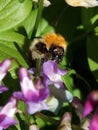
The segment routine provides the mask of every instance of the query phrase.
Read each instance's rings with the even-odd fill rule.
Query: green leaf
[[[42,120],[42,119],[37,117],[36,120],[36,122],[39,127],[40,128],[41,128],[45,127],[46,123],[46,121]]]
[[[37,13],[38,10],[36,8],[35,11],[34,9],[23,23],[23,25],[26,31],[29,38],[30,38],[33,32],[34,26],[36,21]],[[39,23],[39,25],[37,31],[36,36],[41,36],[51,32],[54,32],[54,28],[50,25],[49,24],[46,20],[42,18]]]
[[[2,55],[4,57],[0,57],[0,61],[1,60],[3,60],[1,59],[5,57],[8,58],[12,58],[12,57],[16,59],[18,61],[19,61],[20,64],[24,66],[27,66],[27,64],[23,57],[22,56],[18,51],[13,43],[11,42],[0,41],[0,56]]]
[[[8,5],[11,1],[12,0],[0,0],[0,11]]]
[[[70,92],[72,92],[74,84],[73,83],[73,79],[71,75],[67,74],[63,76],[62,77],[62,78],[67,88]]]
[[[0,38],[1,42],[2,40],[6,41],[15,42],[20,44],[24,44],[23,43],[25,39],[25,37],[21,34],[18,33],[11,30],[7,31],[5,31],[0,33]]]
[[[30,38],[34,27],[37,15],[37,11],[39,10],[35,9],[29,14],[29,15],[23,23],[22,23],[26,31],[29,38]]]
[[[28,130],[29,128],[29,126],[26,122],[24,118],[24,121],[21,117],[21,114],[16,114],[17,119],[19,124],[17,126],[18,130],[26,130],[24,129]]]
[[[81,99],[82,95],[81,96],[81,91],[77,88],[73,90],[73,95]]]
[[[82,23],[85,29],[89,29],[93,27],[91,26],[96,22],[94,21],[98,20],[98,15],[97,11],[98,13],[98,8],[94,7],[96,8],[82,8]]]
[[[12,126],[11,126],[7,129],[10,130],[18,130],[20,129],[16,129],[18,128],[14,125]]]
[[[90,19],[92,18],[93,14],[94,8],[82,8],[82,23],[85,29],[87,29],[91,26],[91,22]]]
[[[2,6],[0,12],[0,32],[2,32],[9,29],[13,28],[20,24],[24,19],[25,21],[25,19],[29,14],[31,12],[32,6],[32,1],[28,0],[25,0],[25,1],[21,3],[17,0],[11,0],[5,4],[4,2],[5,0],[0,1],[2,2]]]
[[[42,36],[48,33],[54,32],[54,28],[50,25],[49,24],[45,19],[41,19],[41,20],[38,27],[37,31],[36,36]]]

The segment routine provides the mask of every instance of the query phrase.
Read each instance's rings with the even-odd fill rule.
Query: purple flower
[[[11,64],[11,60],[7,59],[3,61],[0,65],[0,93],[1,93],[8,90],[8,88],[4,86],[2,86],[1,82],[7,73],[9,68]]]
[[[96,91],[92,91],[87,97],[86,101],[84,105],[83,116],[86,116],[92,112],[95,108],[98,103],[98,90]]]
[[[15,98],[11,97],[9,101],[2,109],[0,113],[0,130],[6,129],[10,126],[16,124],[17,124],[17,122],[14,118],[14,115],[16,111],[17,101]]]
[[[32,83],[32,80],[29,75],[28,70],[25,68],[20,68],[19,73],[20,82],[21,88],[21,92],[14,92],[13,96],[14,94],[14,98],[15,97],[22,100],[27,104],[28,108],[28,113],[31,114],[36,113],[34,112],[40,111],[46,109],[48,109],[47,105],[45,104],[45,100],[48,98],[49,94],[49,90],[47,86],[47,85],[44,84],[44,81],[43,83],[40,77],[36,77]]]
[[[59,68],[57,64],[53,61],[50,60],[48,61],[43,64],[43,68],[41,69],[43,69],[43,73],[47,78],[48,81],[46,82],[49,84],[53,84],[58,88],[62,87],[63,89],[64,85],[64,84],[61,76],[66,74],[68,72],[65,70],[63,70]]]
[[[89,129],[92,130],[98,130],[98,107],[92,118],[91,119]]]
[[[87,97],[85,104],[84,103],[83,116],[85,117],[89,114],[93,115],[92,116],[89,124],[89,129],[92,130],[98,130],[98,90],[94,91],[92,91]],[[94,114],[91,114],[92,111],[94,111]]]
[[[58,99],[63,101],[67,101],[71,102],[73,98],[72,94],[67,90],[64,83],[62,79],[62,76],[66,74],[68,72],[65,70],[63,70],[58,67],[57,63],[56,63],[53,61],[50,60],[44,63],[42,68],[43,70],[43,76],[45,79],[46,84],[48,85],[51,93]]]

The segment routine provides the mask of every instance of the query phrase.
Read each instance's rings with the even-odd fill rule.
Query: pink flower
[[[94,91],[92,91],[87,97],[86,101],[84,105],[83,114],[83,116],[86,116],[92,112],[95,108],[98,103],[98,90]]]
[[[89,129],[92,130],[98,130],[98,107],[97,109],[90,121],[90,124]]]

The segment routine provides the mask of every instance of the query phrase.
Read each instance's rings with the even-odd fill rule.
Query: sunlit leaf
[[[20,3],[18,0],[11,0],[5,4],[5,2],[4,4],[5,0],[1,0],[2,4],[2,6],[0,12],[0,32],[10,29],[16,26],[22,22],[29,14],[31,12],[32,6],[32,1],[28,0],[24,0],[26,1]]]
[[[25,39],[25,37],[23,35],[13,31],[14,30],[8,30],[10,31],[1,32],[0,35],[0,40],[3,41],[1,40],[7,41],[19,43],[19,44],[23,44],[23,43]]]
[[[14,58],[18,61],[19,61],[20,64],[25,66],[26,64],[27,66],[26,62],[22,56],[18,51],[14,44],[11,42],[0,41],[0,55],[3,55],[4,55],[4,57]],[[1,59],[3,58],[0,56],[0,60]]]
[[[23,25],[26,31],[29,38],[30,38],[33,32],[34,26],[36,21],[37,13],[38,10],[36,8],[35,11],[34,9],[23,23]],[[50,25],[49,25],[48,21],[42,18],[39,23],[38,29],[36,35],[37,36],[41,36],[51,32],[54,32],[54,28]]]
[[[54,32],[54,28],[51,26],[49,24],[45,19],[41,19],[40,23],[39,24],[38,29],[36,35],[36,36],[40,36],[44,35],[48,33]]]
[[[23,23],[23,25],[29,38],[30,38],[31,35],[34,27],[37,15],[37,11],[39,10],[35,9],[34,9],[29,15]]]

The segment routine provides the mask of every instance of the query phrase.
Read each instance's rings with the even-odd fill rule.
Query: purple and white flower
[[[59,68],[57,64],[58,63],[53,62],[55,61],[48,60],[50,61],[45,62],[43,65],[42,69],[43,75],[45,79],[46,84],[49,86],[50,91],[54,96],[60,100],[65,101],[71,102],[73,98],[72,94],[67,90],[65,85],[62,79],[62,76],[66,74],[67,72],[68,71]]]
[[[14,118],[14,117],[16,110],[17,104],[17,100],[15,98],[11,97],[8,103],[1,109],[0,114],[0,130],[7,129],[9,126],[14,125],[18,123]]]
[[[21,87],[21,91],[19,92],[14,92],[13,96],[14,94],[14,98],[15,97],[22,100],[27,104],[28,108],[28,113],[31,114],[35,113],[35,112],[43,110],[48,109],[47,104],[46,106],[45,100],[48,98],[49,94],[49,90],[47,86],[42,81],[40,77],[36,77],[34,81],[33,82],[29,75],[28,70],[25,68],[20,68],[19,73],[20,83]]]
[[[9,59],[4,60],[1,64],[0,62],[0,93],[1,93],[8,90],[9,89],[1,84],[3,83],[1,83],[3,79],[6,75],[8,71],[8,69],[9,69],[11,64],[11,60]]]
[[[63,88],[64,86],[63,79],[62,81],[62,76],[66,74],[68,72],[65,70],[63,70],[59,68],[57,64],[53,61],[50,60],[48,61],[43,64],[43,68],[42,69],[43,73],[46,77],[48,81],[47,82],[50,86],[50,84],[54,84],[57,88]]]

